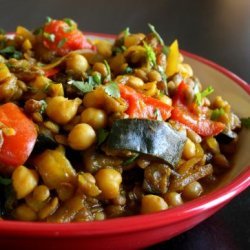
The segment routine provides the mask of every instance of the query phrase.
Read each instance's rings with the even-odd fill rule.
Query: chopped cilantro
[[[94,73],[92,77],[94,81],[96,84],[101,84],[101,74],[97,73],[95,73],[95,75]]]
[[[43,33],[43,29],[44,28],[40,27],[38,28],[35,30],[34,30],[33,34],[36,35],[42,35]]]
[[[107,61],[105,59],[104,62],[107,72],[106,80],[107,82],[111,81],[111,72],[110,67]]]
[[[55,40],[55,34],[51,34],[46,32],[43,32],[43,36],[48,40],[52,42],[56,41]]]
[[[154,113],[156,119],[160,121],[164,120],[162,118],[162,116],[160,110],[157,108],[155,108]]]
[[[72,19],[68,18],[64,18],[63,21],[69,25],[70,27],[74,25],[75,23]]]
[[[98,146],[102,144],[107,138],[109,134],[110,133],[106,130],[102,128],[98,130],[97,133],[97,144]]]
[[[8,58],[12,58],[19,59],[22,57],[22,53],[21,52],[16,50],[14,46],[9,46],[5,47],[6,48],[0,50],[0,55],[2,55]]]
[[[46,17],[46,23],[50,23],[52,20],[52,18],[50,17]]]
[[[156,66],[156,56],[154,51],[152,47],[145,42],[144,43],[143,42],[147,58],[148,61],[151,65]]]
[[[122,166],[126,166],[132,164],[139,156],[138,152],[137,154],[134,154],[134,155],[130,157],[122,163]]]
[[[240,119],[241,121],[242,126],[249,129],[250,127],[250,117],[246,117],[248,118],[242,118]]]
[[[67,38],[62,38],[64,39],[61,39],[57,45],[58,49],[59,48],[63,47],[66,42],[67,42]]]
[[[197,92],[195,95],[194,99],[196,103],[196,104],[200,106],[202,103],[202,99],[214,92],[214,90],[212,86],[207,87],[204,91],[201,92]]]
[[[0,35],[5,35],[6,33],[4,29],[0,28]]]
[[[124,71],[124,74],[128,74],[133,72],[133,69],[131,67],[127,66]]]
[[[45,111],[47,107],[47,104],[45,100],[40,100],[39,102],[41,105],[40,112],[42,115]]]
[[[161,45],[164,46],[164,42],[160,35],[159,34],[155,29],[155,27],[149,23],[148,25],[150,30],[151,30],[151,31],[155,36]]]
[[[10,185],[12,181],[11,180],[10,178],[5,178],[0,176],[0,185],[4,185],[5,186]]]
[[[119,89],[118,84],[114,82],[111,82],[107,84],[104,89],[107,94],[113,97],[118,98],[120,97],[120,93]]]
[[[225,112],[223,108],[216,108],[218,109],[214,109],[212,112],[211,116],[211,120],[217,120],[221,115],[225,114]]]
[[[130,36],[130,30],[128,26],[123,32],[124,36],[125,39],[129,34]]]
[[[75,87],[75,88],[83,93],[87,93],[92,91],[94,88],[94,86],[90,83],[82,81],[77,81],[72,80],[68,81],[68,84],[70,84]]]

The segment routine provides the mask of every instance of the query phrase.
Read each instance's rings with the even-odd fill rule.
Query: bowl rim
[[[33,237],[39,236],[48,237],[53,237],[92,236],[113,234],[130,233],[137,231],[142,231],[173,224],[181,220],[187,219],[208,209],[219,207],[228,202],[238,194],[250,186],[250,165],[248,165],[242,173],[223,187],[208,193],[192,201],[187,202],[179,207],[171,208],[167,210],[151,214],[143,215],[138,215],[105,220],[104,221],[84,222],[59,223],[37,222],[26,222],[3,220],[5,221],[0,221],[0,232],[4,235],[26,236]],[[184,55],[201,63],[209,66],[232,80],[236,84],[241,87],[250,96],[250,86],[242,79],[230,71],[212,61],[192,53],[182,50],[181,51]],[[84,32],[85,35],[111,39],[115,39],[117,35],[89,32]]]

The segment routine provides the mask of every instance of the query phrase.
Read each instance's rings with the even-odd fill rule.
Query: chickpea
[[[81,122],[89,124],[91,126],[95,129],[99,129],[105,127],[107,123],[107,116],[105,112],[103,110],[94,108],[86,108],[81,114]]]
[[[159,97],[159,100],[166,104],[170,106],[172,106],[172,99],[165,95],[163,95]]]
[[[147,76],[150,82],[151,81],[161,81],[162,79],[161,75],[158,71],[154,70],[151,70],[147,75]]]
[[[41,201],[45,201],[48,197],[49,199],[50,193],[49,188],[47,186],[43,185],[40,185],[36,187],[33,192],[33,198],[36,200]]]
[[[183,201],[180,194],[176,192],[168,192],[170,193],[166,193],[164,196],[164,200],[171,206],[178,206],[184,203],[183,202]]]
[[[145,35],[141,33],[137,33],[139,34],[133,34],[126,36],[124,40],[124,44],[127,48],[133,46],[133,45],[137,45],[141,43],[140,42],[145,38]]]
[[[105,93],[103,89],[101,88],[96,88],[95,90],[90,92],[85,95],[83,99],[83,103],[85,107],[93,107],[98,108],[102,107],[105,102]]]
[[[143,87],[144,83],[142,79],[138,77],[132,76],[133,75],[129,76],[128,75],[128,79],[127,84],[132,87],[135,88],[139,88]]]
[[[197,198],[201,195],[203,191],[203,187],[202,186],[199,182],[195,181],[191,183],[184,187],[182,194],[185,199],[190,200]]]
[[[16,219],[24,221],[33,221],[37,220],[37,215],[35,211],[31,209],[28,205],[24,204],[23,204],[19,206],[13,211],[13,215]]]
[[[143,196],[141,206],[141,212],[142,214],[146,214],[160,211],[164,210],[168,208],[168,205],[164,199],[159,196],[155,195],[152,195],[151,194]]]
[[[34,160],[34,164],[42,178],[44,183],[49,189],[53,189],[58,187],[62,182],[73,183],[75,180],[76,174],[74,168],[73,168],[68,160],[63,153],[62,153],[57,150],[45,150],[42,154],[38,155]]]
[[[96,134],[93,128],[89,125],[85,123],[79,123],[81,124],[77,124],[70,132],[68,136],[68,142],[71,148],[75,149],[76,150],[84,150],[88,148],[95,142],[96,138]]]
[[[103,76],[101,77],[106,77],[108,73],[107,70],[107,69],[104,63],[98,62],[93,65],[93,70],[98,72]]]
[[[85,72],[88,68],[89,67],[87,59],[82,55],[78,54],[73,54],[69,56],[66,61],[66,71],[68,72],[72,72],[73,74],[80,75]]]
[[[78,108],[80,105],[82,101],[78,98],[71,100],[62,96],[55,96],[57,97],[48,98],[47,101],[47,105],[46,112],[49,118],[53,121],[59,124],[63,125],[67,123],[76,115]]]
[[[13,187],[16,193],[17,197],[17,199],[21,199],[23,198],[33,191],[36,186],[37,186],[38,182],[38,175],[36,171],[34,170],[29,169],[24,166],[20,166],[16,168],[13,173],[12,176]]]
[[[97,184],[98,188],[99,187],[102,192],[102,196],[106,199],[113,199],[119,196],[120,192],[120,185],[122,181],[122,177],[121,174],[117,171],[113,169],[100,169],[95,176]]]
[[[186,159],[190,159],[194,157],[196,153],[196,148],[194,143],[193,143],[188,137],[187,140],[184,146],[183,151],[183,157]]]

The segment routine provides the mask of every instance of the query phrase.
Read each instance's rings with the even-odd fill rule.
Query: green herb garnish
[[[67,84],[70,84],[75,87],[75,88],[83,93],[87,93],[92,91],[94,88],[93,84],[92,84],[88,82],[80,81],[71,80],[67,82],[69,83]]]
[[[113,97],[118,98],[120,97],[120,91],[117,83],[113,82],[111,82],[107,84],[104,88],[105,92],[109,95]]]
[[[145,42],[143,42],[146,54],[147,59],[150,64],[154,66],[156,66],[156,56],[154,51],[152,47]]]
[[[43,28],[41,27],[38,28],[33,31],[34,36],[35,35],[42,35],[43,33]]]
[[[4,29],[0,28],[0,35],[5,35],[6,33]]]
[[[246,128],[249,129],[250,127],[250,117],[246,117],[248,118],[243,118],[239,119],[241,120],[241,125]]]
[[[124,74],[129,74],[133,72],[133,69],[131,67],[127,66],[124,71]]]
[[[214,90],[212,86],[207,87],[204,91],[200,92],[197,92],[194,97],[195,103],[199,106],[201,106],[203,98],[204,98],[214,92]]]
[[[107,61],[105,59],[104,62],[107,72],[106,80],[107,82],[111,81],[111,72],[110,67]]]
[[[130,30],[128,26],[123,32],[124,36],[125,39],[129,34],[130,36]]]
[[[126,166],[131,164],[139,157],[139,153],[136,154],[130,157],[122,163],[122,166]]]
[[[225,114],[225,112],[223,108],[218,108],[214,110],[213,110],[211,114],[211,120],[218,120],[219,117]]]
[[[0,50],[0,55],[2,55],[8,58],[12,58],[19,59],[22,57],[22,53],[21,52],[16,50],[14,46],[9,46],[5,47],[6,48]]]
[[[62,38],[64,39],[61,39],[57,45],[58,49],[59,48],[63,47],[66,42],[67,42],[67,38]]]
[[[107,138],[109,134],[110,133],[106,130],[102,128],[98,130],[97,133],[97,144],[98,146],[102,144]]]
[[[41,106],[40,110],[40,114],[43,114],[45,111],[47,107],[47,104],[45,100],[40,100],[39,102]]]
[[[165,45],[163,40],[159,34],[155,29],[155,28],[152,24],[148,23],[149,28],[151,31],[155,36],[161,45],[164,46]]]
[[[10,185],[12,181],[11,180],[10,178],[5,178],[0,176],[0,185],[4,185],[5,186]]]
[[[101,79],[102,81],[101,76],[100,74],[96,73],[97,74],[93,74],[92,79],[93,77],[94,82],[99,85],[100,83],[101,85]]]
[[[154,113],[155,118],[160,121],[164,121],[163,120],[160,110],[157,108],[155,108]]]
[[[50,17],[46,17],[46,24],[51,22],[52,20],[52,18]]]
[[[55,40],[55,34],[51,34],[46,32],[43,32],[43,36],[48,40],[52,42],[56,41]]]

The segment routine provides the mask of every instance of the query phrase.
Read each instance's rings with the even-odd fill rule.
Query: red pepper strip
[[[3,144],[0,150],[0,165],[3,164],[12,167],[16,167],[21,165],[25,163],[32,151],[36,141],[37,135],[36,127],[33,122],[29,119],[25,115],[18,106],[12,103],[7,103],[0,106],[0,121],[3,127],[13,128],[15,133],[14,135],[3,135]]]
[[[214,136],[222,132],[225,127],[224,123],[212,121],[211,120],[200,117],[196,116],[198,115],[193,114],[187,110],[182,109],[184,108],[175,107],[172,111],[171,119],[172,119],[181,123],[185,125],[190,128],[198,134],[205,137],[210,136]]]
[[[52,68],[48,70],[45,70],[45,76],[48,77],[52,77],[53,76],[59,72],[59,69],[57,68]]]
[[[214,136],[218,134],[224,130],[225,126],[223,123],[210,120],[204,117],[204,115],[198,115],[194,113],[193,112],[194,108],[194,104],[186,105],[186,101],[185,94],[186,91],[189,87],[186,83],[182,82],[178,87],[176,95],[173,98],[173,102],[174,108],[172,111],[171,119],[172,119],[181,123],[192,129],[194,131],[200,135],[205,137],[210,136]],[[205,111],[206,110],[204,106],[203,111]]]
[[[132,118],[138,118],[153,119],[157,119],[156,110],[158,109],[160,113],[163,120],[165,120],[169,118],[171,114],[172,107],[156,99],[137,92],[132,88],[131,87],[120,84],[119,85],[121,96],[122,98],[126,100],[128,104],[128,108],[125,112]]]
[[[44,46],[51,50],[56,52],[58,55],[62,56],[70,52],[71,51],[81,49],[94,49],[95,47],[89,43],[83,33],[75,27],[71,26],[67,23],[61,20],[52,20],[44,26],[43,38],[43,42]]]

